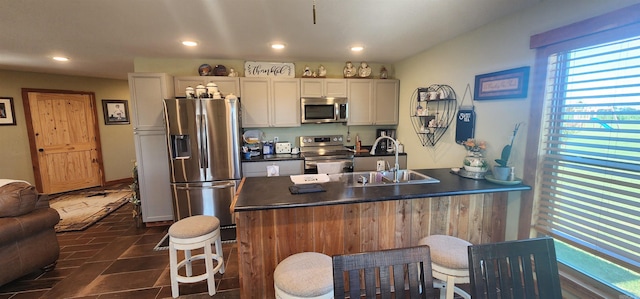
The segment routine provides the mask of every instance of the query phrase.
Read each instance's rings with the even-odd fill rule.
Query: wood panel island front
[[[417,171],[439,180],[439,183],[404,185],[352,187],[342,182],[328,182],[322,184],[325,192],[292,195],[287,188],[293,184],[289,177],[253,177],[244,179],[240,190],[232,207],[236,222],[241,298],[274,298],[273,273],[278,263],[292,254],[310,251],[333,255],[414,246],[424,237],[435,234],[444,234],[458,237],[475,244],[504,241],[505,232],[507,192],[530,190],[529,186],[521,184],[511,185],[499,185],[487,181],[463,178],[451,173],[449,169],[426,169]]]

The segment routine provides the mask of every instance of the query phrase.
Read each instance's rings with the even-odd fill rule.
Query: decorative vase
[[[486,160],[482,155],[482,153],[478,152],[472,152],[470,151],[463,161],[463,165],[465,170],[473,172],[486,172],[488,169],[488,165]]]

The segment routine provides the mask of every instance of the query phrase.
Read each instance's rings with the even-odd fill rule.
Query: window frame
[[[530,48],[536,50],[536,55],[533,76],[530,115],[527,138],[523,180],[530,185],[537,186],[537,181],[541,178],[537,170],[542,164],[541,157],[543,152],[544,138],[541,134],[543,129],[542,123],[543,119],[548,57],[552,54],[568,48],[576,48],[624,38],[632,34],[637,35],[640,30],[640,3],[631,6],[579,22],[531,36],[530,41]],[[534,189],[523,193],[521,204],[518,232],[518,239],[524,239],[537,236],[538,232],[534,230],[537,212],[534,207],[541,191]],[[606,293],[619,294],[609,287],[566,267],[562,267],[566,275],[561,274],[564,280],[572,285],[580,285],[586,289],[602,291],[606,289]]]

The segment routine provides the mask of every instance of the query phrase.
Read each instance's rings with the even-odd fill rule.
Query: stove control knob
[[[338,137],[338,141],[342,142],[343,140],[343,138],[342,137]]]
[[[337,137],[334,137],[333,140],[334,142],[337,141]]]

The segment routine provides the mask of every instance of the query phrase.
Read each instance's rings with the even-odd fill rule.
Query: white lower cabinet
[[[303,160],[288,160],[286,161],[275,161],[253,162],[243,162],[242,167],[243,177],[267,177],[267,166],[274,165],[279,166],[279,176],[292,175],[296,175],[303,174],[304,168]]]
[[[380,156],[358,157],[354,157],[354,172],[367,171],[376,171],[377,161],[381,160],[385,161],[385,165],[392,167],[394,167],[395,161],[395,155],[393,156]],[[400,169],[407,169],[407,156],[402,154],[399,158],[399,162]],[[385,166],[385,169],[388,170],[388,166]]]
[[[172,198],[170,184],[170,173],[168,161],[167,144],[164,131],[135,131],[134,136],[136,154],[141,203],[142,216],[143,222],[150,222],[169,221],[173,220],[173,211]]]

